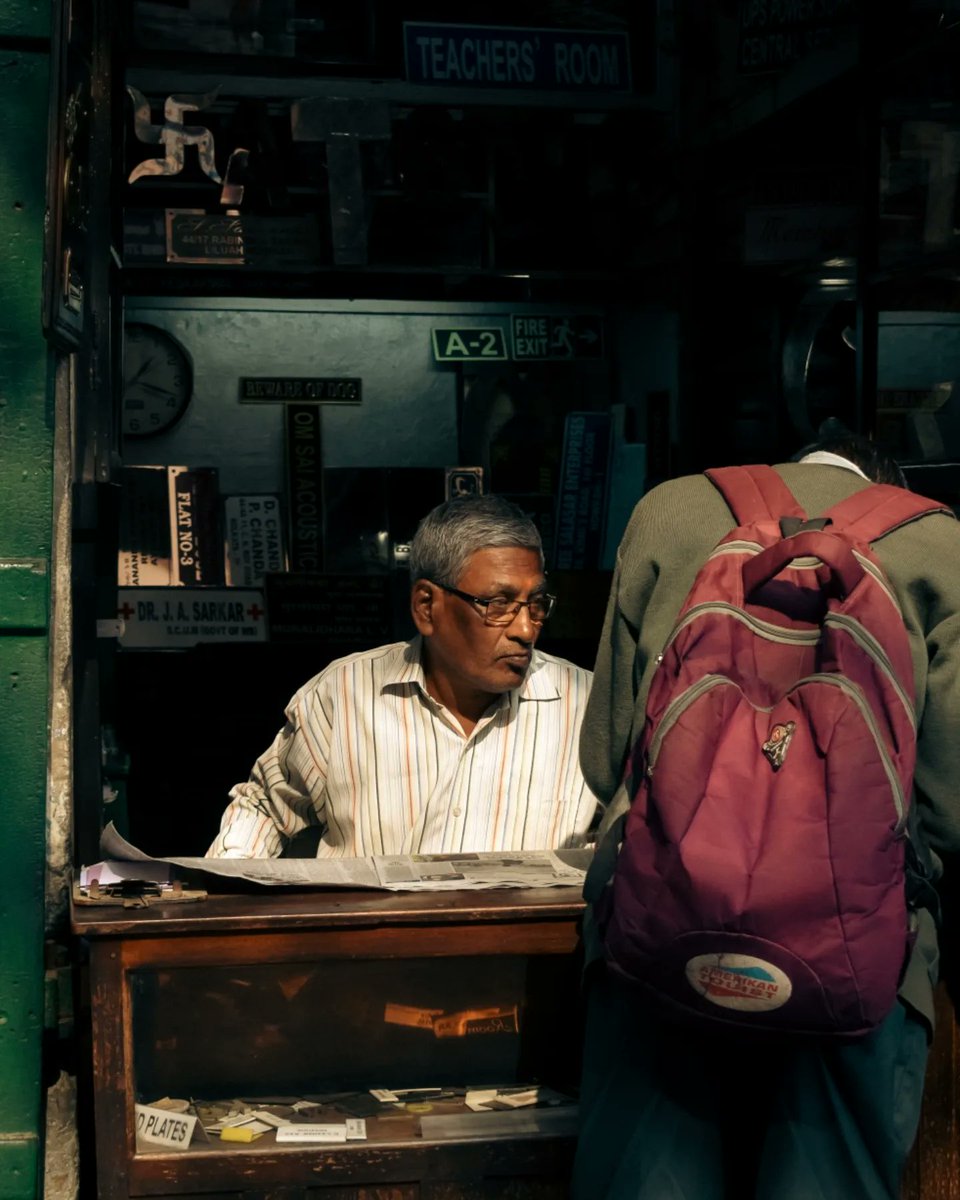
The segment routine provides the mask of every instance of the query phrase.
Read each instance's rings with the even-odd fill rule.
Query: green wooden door
[[[41,330],[41,290],[49,65],[49,5],[21,0],[0,0],[0,238],[0,693],[0,1039],[0,1195],[6,1200],[34,1200],[41,1186],[43,1093],[42,1070],[45,808],[48,743],[48,634],[53,426],[50,354]]]

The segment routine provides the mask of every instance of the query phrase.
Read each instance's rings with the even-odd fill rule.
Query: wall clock
[[[184,414],[191,399],[193,376],[191,360],[187,352],[173,336],[158,327],[141,323],[127,323],[124,333],[122,406],[122,431],[125,436],[140,437],[157,434],[170,429]]]

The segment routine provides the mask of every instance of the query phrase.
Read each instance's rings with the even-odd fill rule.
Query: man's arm
[[[960,856],[960,737],[956,734],[960,723],[960,611],[953,611],[939,620],[927,634],[928,670],[924,710],[918,739],[915,778],[923,829],[929,846],[940,859]]]
[[[304,689],[295,697],[287,711],[287,722],[267,751],[257,761],[247,782],[236,785],[230,792],[231,800],[222,817],[219,834],[206,852],[207,857],[240,858],[278,857],[289,840],[308,826],[322,823],[325,793],[326,767],[331,728],[328,714],[316,693]]]
[[[582,772],[590,788],[605,806],[609,804],[621,780],[623,760],[629,741],[635,697],[632,681],[637,645],[637,632],[626,619],[618,604],[618,598],[622,563],[619,551],[597,654],[593,680],[581,730],[580,743],[580,759]]]
[[[593,682],[582,728],[580,744],[581,766],[588,784],[604,805],[609,805],[622,782],[624,763],[634,735],[640,696],[647,658],[642,645],[641,628],[658,576],[651,551],[656,544],[656,500],[659,492],[653,492],[637,505],[620,544],[595,666]]]
[[[709,551],[732,526],[732,516],[717,489],[703,476],[689,476],[661,483],[645,495],[636,506],[621,541],[581,739],[581,765],[588,784],[607,807],[601,833],[630,805],[622,785],[626,756],[642,729],[647,692],[660,654],[669,637],[685,597]]]
[[[917,756],[914,779],[919,815],[926,845],[940,859],[960,856],[960,738],[956,737],[960,719],[960,522],[936,513],[897,529],[875,543],[875,551],[900,601],[914,656],[918,719]]]

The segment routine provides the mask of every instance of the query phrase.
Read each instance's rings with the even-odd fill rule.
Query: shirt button
[[[462,809],[459,807],[455,807],[453,810],[453,815],[456,817],[460,817],[462,813]]]

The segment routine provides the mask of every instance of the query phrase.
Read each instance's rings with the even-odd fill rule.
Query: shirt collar
[[[423,644],[421,635],[416,635],[413,639],[398,646],[399,652],[392,663],[385,669],[382,689],[399,685],[415,685],[427,696],[422,659]],[[517,694],[520,701],[559,700],[560,693],[549,672],[542,669],[547,665],[546,659],[534,648],[530,666],[519,689],[512,689],[508,695]]]
[[[800,463],[810,463],[837,466],[855,472],[864,479],[868,478],[861,468],[848,459],[835,453],[821,450],[811,452],[799,460]]]

